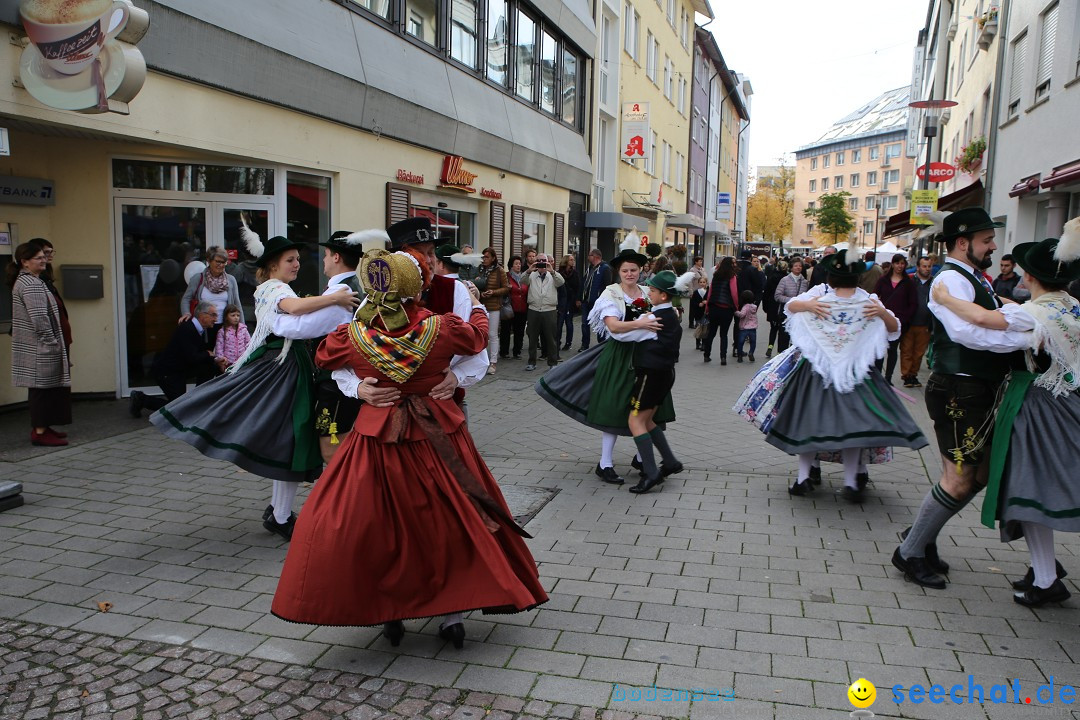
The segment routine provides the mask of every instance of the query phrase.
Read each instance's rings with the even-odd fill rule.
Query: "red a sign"
[[[929,182],[934,183],[938,183],[947,181],[953,178],[956,173],[956,168],[948,163],[935,162],[929,164]],[[916,173],[919,180],[923,179],[926,174],[926,165],[922,165],[917,168]]]

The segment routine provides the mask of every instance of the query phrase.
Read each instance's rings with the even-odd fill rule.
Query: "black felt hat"
[[[1004,223],[994,221],[983,207],[971,207],[958,210],[948,215],[942,222],[941,240],[950,240],[961,235],[970,235],[976,232],[1004,227]]]
[[[413,217],[396,223],[387,228],[392,250],[400,250],[409,245],[432,242],[436,241],[430,221],[423,217]]]
[[[293,249],[302,250],[307,247],[307,243],[294,242],[289,240],[283,236],[275,236],[265,242],[262,253],[255,262],[258,267],[264,268],[286,251]]]
[[[847,263],[846,258],[847,249],[843,249],[822,259],[818,265],[826,269],[827,273],[839,277],[859,277],[867,271],[866,264],[862,261],[858,261],[851,263]]]
[[[1058,250],[1059,240],[1050,238],[1039,242],[1020,243],[1014,247],[1011,254],[1022,269],[1042,282],[1059,285],[1066,284],[1080,278],[1080,260],[1063,261],[1055,258],[1055,254]]]

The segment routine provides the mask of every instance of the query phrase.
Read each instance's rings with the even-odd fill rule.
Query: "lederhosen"
[[[932,420],[940,452],[949,461],[956,463],[958,473],[966,462],[978,466],[989,455],[996,404],[1005,377],[1014,368],[1023,369],[1023,352],[1001,353],[971,349],[952,341],[942,323],[931,315],[933,328],[928,363],[932,370],[925,392],[928,413]],[[999,301],[971,274],[951,263],[945,263],[940,272],[958,272],[970,282],[974,289],[974,302],[983,308],[995,310],[1001,307]]]
[[[635,375],[630,404],[633,411],[653,409],[659,407],[669,395],[674,384],[675,376],[674,363],[678,361],[681,336],[680,320],[676,309],[672,307],[662,309],[654,312],[662,327],[656,340],[642,341],[634,344],[633,360]]]
[[[315,429],[318,436],[331,438],[332,444],[340,435],[351,431],[363,401],[355,397],[348,397],[341,392],[329,371],[317,367],[315,378],[316,399],[315,410]],[[353,274],[342,282],[353,292],[362,293],[357,275]],[[322,342],[322,338],[311,341],[312,356]]]

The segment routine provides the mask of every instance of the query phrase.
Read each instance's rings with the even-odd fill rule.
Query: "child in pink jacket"
[[[748,359],[751,363],[755,361],[754,353],[756,349],[756,338],[758,323],[758,305],[754,303],[755,298],[752,290],[744,290],[739,297],[741,307],[734,313],[739,327],[736,344],[734,350],[736,361],[740,363],[743,362],[743,349],[744,341],[749,340],[749,348]]]
[[[223,314],[224,322],[217,335],[215,345],[215,358],[225,358],[229,366],[242,356],[250,342],[250,336],[247,326],[240,322],[240,309],[234,305],[228,305]]]

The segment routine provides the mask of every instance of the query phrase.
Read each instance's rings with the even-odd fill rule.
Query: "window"
[[[833,182],[833,187],[838,190],[843,188],[843,182],[844,178],[840,175],[834,177]]]
[[[853,163],[857,163],[861,162],[861,156],[862,152],[861,149],[851,151],[852,155],[851,162]]]
[[[845,161],[845,152],[836,152],[836,166],[844,165]]]
[[[688,47],[690,16],[691,15],[682,8],[680,31],[680,35],[681,43],[684,48]]]
[[[811,170],[816,170],[818,165],[818,161],[816,157],[815,158],[811,158]]]
[[[886,146],[885,151],[885,155],[886,159],[898,158],[901,154],[902,150],[902,145],[899,143],[895,143]]]
[[[814,229],[814,224],[810,223],[811,224],[807,224],[807,235],[813,235]]]
[[[814,178],[809,181],[809,188],[810,192],[816,192],[817,190],[817,182]]]
[[[647,31],[647,43],[646,76],[655,83],[657,75],[657,54],[658,48],[651,31]]]
[[[1042,15],[1042,32],[1037,70],[1035,93],[1035,101],[1039,101],[1049,95],[1051,83],[1051,76],[1058,18],[1059,3],[1055,3]]]
[[[434,46],[437,41],[439,29],[438,24],[439,10],[437,0],[406,0],[405,6],[406,32],[419,40]]]
[[[872,171],[867,173],[867,185],[872,186],[877,185],[878,180],[877,177],[878,174],[877,171]]]
[[[555,39],[547,32],[541,32],[540,78],[540,108],[546,112],[554,114],[555,110],[555,90],[557,45]]]
[[[473,69],[478,68],[478,47],[479,9],[477,0],[454,0],[451,4],[451,19],[450,56],[455,60]]]
[[[1008,119],[1017,116],[1023,89],[1023,77],[1025,70],[1027,43],[1027,34],[1026,32],[1012,42],[1012,60],[1007,111]]]
[[[685,189],[684,179],[684,156],[680,153],[676,153],[675,178],[676,189],[681,192]]]
[[[664,70],[664,84],[663,86],[665,98],[672,101],[674,97],[673,78],[673,68],[672,63],[669,57],[665,55]]]
[[[680,78],[679,83],[678,103],[677,108],[680,114],[686,115],[687,83],[686,78]]]
[[[670,26],[674,29],[676,28],[676,8],[677,4],[676,0],[667,0],[667,18]]]
[[[869,160],[873,161],[879,159],[879,149],[877,146],[869,147]]]
[[[822,168],[830,168],[830,163],[831,157],[828,153],[822,157]]]
[[[886,210],[894,210],[898,208],[898,196],[894,195],[885,197],[885,205],[884,206]]]
[[[863,233],[866,235],[870,235],[874,234],[874,227],[873,221],[863,221]]]
[[[517,12],[517,24],[515,62],[515,73],[516,77],[515,90],[517,95],[527,100],[534,101],[536,83],[535,74],[536,46],[536,22],[522,11]]]
[[[488,0],[487,25],[487,78],[506,88],[509,78],[508,66],[509,44],[509,37],[508,4],[506,0]]]
[[[807,209],[810,210],[815,209],[815,202],[810,200],[807,204]]]
[[[655,170],[657,158],[657,151],[658,137],[656,131],[651,131],[651,138],[650,155],[647,164],[646,171],[650,174],[655,176],[656,174]]]
[[[830,178],[826,177],[821,179],[821,185],[822,191],[826,191],[829,190],[829,179]]]
[[[359,0],[358,4],[366,9],[388,21],[390,18],[390,4],[389,0]]]
[[[670,185],[671,165],[671,154],[672,146],[665,141],[663,142],[662,173],[662,181],[665,183]]]
[[[561,90],[562,100],[562,119],[576,128],[580,127],[578,108],[578,69],[580,64],[577,54],[565,47],[563,51],[562,74],[562,86]]]
[[[855,173],[850,175],[849,182],[849,187],[854,188],[859,187],[860,181],[860,174]]]
[[[961,42],[960,51],[956,70],[957,70],[955,89],[959,89],[963,83],[965,68],[967,64],[966,60],[967,36],[966,30],[964,36]]]
[[[603,185],[606,181],[606,161],[608,150],[609,141],[608,136],[609,122],[602,114],[599,118],[597,137],[596,178],[597,184]]]
[[[864,206],[866,210],[875,210],[877,206],[876,203],[876,196],[866,196]]]
[[[637,61],[639,56],[638,53],[638,23],[640,16],[634,11],[633,7],[630,3],[626,3],[624,9],[624,49],[630,57]]]
[[[985,91],[982,99],[981,122],[982,127],[980,135],[988,136],[991,117],[991,89],[989,86]]]
[[[883,183],[887,185],[890,184],[894,184],[899,182],[899,169],[894,169],[883,172]]]
[[[699,108],[694,107],[692,111],[691,134],[692,141],[701,145],[701,139],[699,131],[700,113]]]
[[[696,203],[698,202],[697,194],[698,180],[697,172],[692,169],[690,170],[689,191],[689,201]]]
[[[849,210],[854,211],[858,211],[859,205],[859,201],[857,197],[850,197],[849,200]]]

